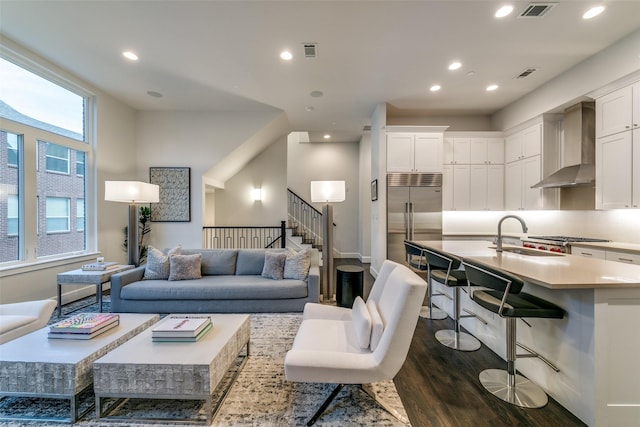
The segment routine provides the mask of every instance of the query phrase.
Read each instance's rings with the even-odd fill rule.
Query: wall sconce
[[[251,190],[251,197],[253,201],[261,201],[262,199],[262,192],[261,188],[255,188]]]
[[[331,299],[334,293],[333,278],[333,268],[334,264],[333,255],[333,206],[329,203],[341,202],[345,200],[345,181],[311,181],[310,185],[311,199],[312,202],[322,202],[326,203],[323,207],[322,211],[323,219],[323,261],[322,288],[321,292],[324,298]]]

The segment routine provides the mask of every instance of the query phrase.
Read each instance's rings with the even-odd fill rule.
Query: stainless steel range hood
[[[566,109],[564,113],[564,123],[563,163],[568,166],[563,167],[530,188],[555,188],[581,186],[593,186],[595,182],[595,102],[582,102]]]

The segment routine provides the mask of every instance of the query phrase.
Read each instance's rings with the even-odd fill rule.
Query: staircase
[[[287,237],[287,247],[302,248],[315,248],[319,250],[322,261],[322,213],[320,212],[295,193],[288,188],[288,208],[287,229],[286,233]]]

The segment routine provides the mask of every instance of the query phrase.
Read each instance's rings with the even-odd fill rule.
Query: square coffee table
[[[199,400],[205,402],[206,416],[206,424],[210,425],[225,396],[213,406],[212,395],[246,345],[246,356],[233,377],[229,388],[241,370],[249,355],[250,321],[248,315],[234,314],[210,314],[214,326],[197,342],[152,342],[152,327],[146,330],[126,343],[102,357],[94,362],[94,388],[96,403],[96,414],[98,418],[108,416],[123,399],[158,399]],[[118,402],[103,410],[103,398],[118,398]],[[146,419],[144,418],[122,417],[129,421]],[[175,419],[159,419],[166,421],[178,421]],[[107,418],[118,418],[113,415]]]
[[[60,418],[24,417],[18,416],[4,418],[74,422],[92,409],[92,406],[82,413],[78,415],[78,397],[81,392],[90,387],[93,381],[92,363],[109,351],[121,345],[159,320],[158,314],[120,314],[119,325],[89,340],[55,339],[48,339],[49,326],[43,328],[6,343],[0,345],[0,395],[30,397],[64,399],[70,401],[70,418]]]

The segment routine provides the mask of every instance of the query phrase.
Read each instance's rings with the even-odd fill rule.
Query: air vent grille
[[[521,79],[527,77],[534,72],[538,70],[535,68],[528,68],[515,77],[517,79]]]
[[[551,8],[556,4],[554,3],[530,3],[525,9],[518,17],[525,18],[538,18],[543,16],[549,12]]]
[[[370,125],[366,125],[363,127],[363,131],[367,132],[371,131],[371,127]]]
[[[315,43],[305,43],[303,44],[304,50],[304,54],[305,58],[317,58],[317,44]]]

